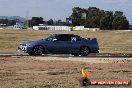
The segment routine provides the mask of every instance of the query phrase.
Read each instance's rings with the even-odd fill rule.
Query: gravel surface
[[[105,79],[103,80],[112,79],[123,79],[132,80],[132,58],[96,58],[76,57],[50,57],[44,56],[46,57],[39,57],[19,56],[15,56],[13,57],[0,57],[0,88],[84,88],[82,87],[81,87],[78,80],[81,78],[81,68],[83,67],[87,67],[89,71],[90,75],[90,79]],[[87,88],[120,88],[132,88],[132,85],[127,85],[129,86],[90,86]]]

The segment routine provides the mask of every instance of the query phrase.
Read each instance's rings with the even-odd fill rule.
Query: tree
[[[112,28],[116,30],[125,30],[129,28],[129,23],[126,18],[127,17],[122,16],[120,17],[115,17],[112,24]]]
[[[115,11],[114,17],[120,16],[119,17],[123,16],[123,12],[119,11]]]
[[[14,20],[9,20],[8,23],[9,26],[15,25],[16,23],[16,21]]]
[[[12,20],[4,19],[0,19],[0,24],[6,24],[6,26],[12,26],[16,24],[16,20]]]
[[[113,12],[109,11],[105,11],[100,20],[100,28],[104,30],[111,30],[112,28],[113,14]]]
[[[53,19],[49,19],[51,20],[47,21],[47,24],[50,25],[54,25],[54,23]]]
[[[66,24],[66,22],[65,22],[60,19],[56,21],[55,24],[57,26],[65,26]]]
[[[81,23],[81,18],[82,12],[81,14],[82,10],[82,9],[78,7],[74,7],[72,10],[73,12],[71,16],[68,18],[72,20],[72,25],[77,26],[75,25],[79,25],[80,27]]]
[[[98,27],[100,26],[100,21],[102,14],[99,8],[93,7],[89,7],[87,10],[87,15],[86,22],[84,26],[87,27],[95,27],[93,28]]]
[[[132,30],[132,25],[130,25],[129,28],[129,30]]]
[[[125,16],[124,14],[123,16],[123,12],[117,11],[116,11],[114,15],[113,23],[112,24],[112,28],[116,30],[125,30],[129,28],[129,23],[126,17]]]
[[[39,24],[43,24],[44,22],[42,17],[32,17],[32,26],[38,26]]]
[[[128,29],[129,27],[129,23],[126,17],[125,16],[124,14],[123,16],[123,12],[119,11],[115,11],[115,13],[114,15],[112,11],[107,11],[101,10],[98,8],[94,7],[90,7],[87,9],[82,8],[78,7],[75,7],[71,10],[73,11],[71,15],[72,16],[68,16],[70,17],[65,20],[67,20],[67,24],[69,20],[73,20],[72,21],[71,25],[76,26],[84,26],[90,28],[101,28],[102,30],[106,30],[119,29],[117,30]]]
[[[72,25],[77,26],[75,25],[82,26],[80,25],[87,27],[99,27],[100,25],[100,21],[102,13],[101,12],[98,8],[94,7],[90,7],[87,9],[80,8],[78,7],[74,7],[72,10],[73,12],[71,16],[68,18],[72,20]]]

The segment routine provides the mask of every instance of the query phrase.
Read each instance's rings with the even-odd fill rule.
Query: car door
[[[60,35],[56,35],[55,39],[53,39],[53,42],[52,40],[48,46],[49,50],[48,48],[49,52],[57,54],[59,53],[64,54],[69,53],[69,52],[71,49],[71,42],[69,36],[65,34],[58,34]],[[54,42],[54,40],[55,40],[55,41]]]
[[[82,46],[82,42],[80,37],[73,35],[71,37],[71,47],[70,45],[71,49],[71,53],[73,53],[78,52],[81,46]]]

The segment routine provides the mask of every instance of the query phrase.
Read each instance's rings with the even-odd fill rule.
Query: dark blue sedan
[[[80,36],[72,34],[54,34],[44,39],[32,41],[22,42],[19,44],[18,50],[21,51],[22,51],[29,54],[30,55],[34,55],[51,54],[71,54],[75,56],[79,56],[79,55],[83,56],[87,56],[90,53],[97,53],[99,52],[99,48],[96,38],[90,39],[89,37],[88,39],[80,37]]]

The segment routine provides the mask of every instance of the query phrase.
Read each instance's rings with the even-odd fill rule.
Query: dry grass
[[[66,61],[50,60],[46,60],[44,59],[49,57],[43,57],[43,61],[42,59],[35,59],[35,57],[18,57],[20,58],[14,57],[7,57],[9,58],[4,57],[2,58],[1,56],[0,61],[0,88],[81,88],[78,80],[81,76],[81,68],[84,67],[88,67],[88,69],[90,73],[90,79],[123,79],[132,80],[132,62],[129,63],[120,61],[115,63],[116,62],[104,63],[94,63],[89,62],[85,63],[86,62]],[[119,88],[119,86],[90,86],[88,87],[85,88],[112,88]],[[132,88],[132,85],[128,86],[120,86],[120,88]],[[60,58],[63,59],[68,59],[66,58]]]
[[[100,48],[100,52],[103,53],[132,53],[132,31],[101,31],[97,32],[83,31],[45,31],[47,30],[43,31],[27,30],[0,30],[0,52],[3,53],[12,52],[16,52],[17,47],[20,42],[25,40],[29,40],[40,39],[47,37],[49,34],[58,33],[70,33],[79,35],[83,37],[89,37],[94,38],[94,37],[98,39],[99,44]]]

